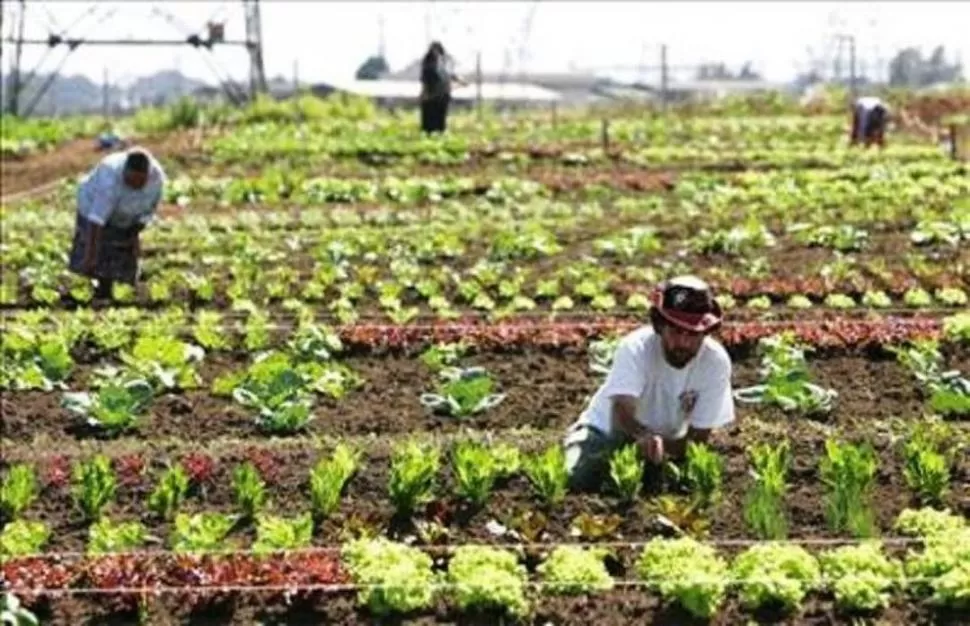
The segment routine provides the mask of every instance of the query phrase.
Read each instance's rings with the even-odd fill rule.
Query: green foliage
[[[517,556],[511,551],[481,546],[459,546],[455,551],[449,562],[447,577],[449,583],[455,586],[450,589],[450,594],[459,608],[463,610],[475,609],[479,610],[502,609],[514,616],[524,615],[528,609],[526,593],[527,571],[524,565],[520,564]]]
[[[806,595],[820,584],[821,580],[820,568],[815,558],[799,545],[769,544],[752,545],[734,560],[731,569],[732,576],[738,581],[740,589],[740,597],[745,606],[752,608],[779,606],[789,612],[799,608]]]
[[[115,498],[117,487],[117,480],[109,458],[99,455],[88,461],[82,461],[74,464],[72,494],[75,504],[88,520],[98,520],[103,510]]]
[[[361,586],[358,596],[359,602],[377,616],[386,616],[392,614],[404,614],[431,607],[435,597],[435,584],[438,580],[432,569],[433,562],[430,556],[418,549],[380,537],[373,539],[360,539],[347,542],[342,549],[342,557],[355,583]]]
[[[34,501],[37,496],[37,486],[34,468],[26,464],[17,464],[10,467],[7,471],[0,486],[0,509],[7,518],[14,519],[20,517]]]
[[[538,566],[537,571],[546,587],[547,593],[558,595],[581,595],[607,591],[613,588],[613,580],[607,570],[603,560],[609,553],[604,549],[587,549],[571,546],[557,546],[543,563]]]
[[[637,562],[636,571],[640,579],[646,581],[649,588],[659,593],[665,601],[678,603],[691,614],[699,618],[710,618],[716,613],[726,596],[728,585],[728,565],[713,548],[690,538],[666,539],[651,539],[644,548]]]

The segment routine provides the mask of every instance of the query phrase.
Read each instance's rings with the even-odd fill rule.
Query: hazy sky
[[[550,71],[658,63],[660,43],[668,44],[669,63],[692,65],[708,60],[722,60],[736,67],[749,60],[770,79],[784,79],[805,67],[809,46],[821,58],[832,52],[829,36],[838,30],[857,35],[860,61],[887,59],[898,46],[915,45],[928,50],[941,43],[952,53],[970,52],[970,2],[578,2],[391,2],[299,2],[263,0],[261,4],[266,74],[292,76],[296,62],[301,81],[349,77],[366,57],[378,50],[382,20],[387,56],[393,70],[407,64],[426,49],[428,32],[445,43],[464,71],[473,71],[476,52],[481,51],[485,71],[516,71],[521,67]],[[183,38],[188,30],[201,32],[209,18],[226,20],[226,38],[244,38],[242,2],[131,2],[98,2],[99,9],[67,32],[72,37]],[[214,78],[202,53],[186,47],[80,47],[66,62],[61,71],[100,80],[106,67],[112,81],[125,82],[136,76],[178,67],[183,73],[210,81]],[[65,29],[92,8],[93,2],[27,0],[26,36],[45,38],[53,25]],[[223,47],[213,53],[222,68],[237,77],[247,76],[248,58],[243,48]],[[46,47],[25,48],[23,65],[28,71],[37,64]],[[40,71],[52,71],[67,53],[63,47],[50,53]],[[10,12],[4,16],[4,36],[11,34]],[[9,65],[10,44],[4,44],[5,71]],[[178,20],[178,27],[159,15],[166,12]],[[532,12],[531,33],[525,39],[526,21]]]

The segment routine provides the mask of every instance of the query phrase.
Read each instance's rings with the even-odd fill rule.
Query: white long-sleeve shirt
[[[124,183],[123,172],[128,153],[123,151],[106,156],[80,183],[77,196],[79,213],[88,220],[101,226],[108,225],[119,228],[129,228],[139,223],[146,224],[152,220],[161,198],[166,176],[160,164],[149,154],[149,178],[141,189],[130,188]]]

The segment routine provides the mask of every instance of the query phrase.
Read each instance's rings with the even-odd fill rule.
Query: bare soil
[[[363,378],[363,385],[340,400],[321,398],[308,429],[310,435],[397,435],[414,431],[456,432],[465,426],[488,430],[517,428],[562,429],[577,418],[598,384],[598,378],[590,372],[586,353],[570,351],[562,353],[536,352],[483,353],[464,360],[465,364],[486,367],[497,383],[497,392],[507,394],[503,402],[485,413],[463,420],[431,414],[419,401],[421,394],[435,392],[436,377],[419,359],[399,354],[349,357],[342,362]],[[924,407],[919,387],[909,372],[893,360],[844,355],[811,361],[812,375],[816,383],[840,392],[834,412],[818,421],[832,426],[864,420],[919,415]],[[228,398],[213,396],[208,389],[217,376],[247,367],[246,357],[210,355],[200,371],[204,382],[201,389],[160,396],[129,437],[145,442],[176,437],[194,441],[228,437],[256,440],[265,437],[248,411]],[[101,433],[81,423],[60,406],[60,394],[39,392],[6,392],[2,394],[4,440],[27,443],[40,437],[50,441],[102,439]],[[758,384],[758,360],[752,357],[734,363],[734,388]],[[794,419],[773,408],[739,406],[739,420],[752,415],[785,421]],[[952,366],[970,373],[970,356],[962,349],[951,360]],[[92,368],[87,365],[75,374],[71,387],[84,390]]]
[[[363,529],[401,539],[417,537],[418,543],[506,543],[516,539],[497,535],[486,525],[496,522],[515,529],[527,513],[542,512],[547,521],[534,542],[569,542],[579,540],[571,532],[578,515],[618,515],[619,527],[598,541],[642,541],[668,533],[641,505],[661,493],[684,493],[684,488],[649,470],[639,504],[624,505],[607,489],[595,494],[569,494],[560,506],[543,507],[525,477],[517,476],[498,485],[483,508],[474,509],[456,497],[448,456],[443,454],[437,499],[413,520],[396,516],[387,496],[391,444],[413,432],[457,433],[462,425],[428,415],[416,398],[433,384],[433,376],[418,360],[401,355],[350,358],[345,362],[366,378],[366,386],[338,403],[325,403],[312,430],[317,435],[375,435],[358,472],[351,480],[337,514],[318,525],[313,545],[330,546]],[[881,464],[870,501],[879,528],[887,534],[901,509],[917,505],[904,482],[900,454],[887,436],[889,418],[919,416],[922,405],[917,387],[905,370],[891,360],[847,354],[811,360],[813,380],[841,392],[836,411],[826,419],[792,418],[772,409],[739,409],[739,424],[714,442],[725,459],[723,498],[705,517],[710,520],[710,536],[720,539],[752,539],[739,506],[750,483],[744,449],[751,444],[790,438],[794,460],[786,500],[790,536],[800,538],[836,538],[826,525],[818,463],[829,435],[874,445]],[[203,392],[163,397],[132,441],[134,452],[112,458],[120,481],[117,496],[106,512],[113,519],[140,519],[158,541],[147,548],[163,549],[173,526],[148,512],[146,502],[164,468],[178,460],[188,467],[189,452],[211,461],[212,473],[195,481],[182,510],[233,512],[232,470],[243,462],[254,463],[267,484],[272,514],[296,515],[309,510],[308,471],[329,452],[306,438],[304,446],[275,447],[257,431],[243,411]],[[493,371],[508,396],[502,405],[464,425],[501,432],[528,425],[544,429],[544,436],[515,441],[527,453],[553,442],[580,410],[598,382],[588,371],[585,354],[575,352],[478,354],[467,361]],[[76,427],[57,405],[58,394],[4,394],[5,463],[36,460],[43,491],[26,516],[46,521],[52,531],[49,551],[83,551],[89,527],[74,506],[70,493],[70,459],[57,455],[60,442],[89,441],[91,455],[101,444]],[[277,596],[238,594],[194,610],[171,598],[150,600],[146,624],[373,623],[373,619],[357,606],[352,593],[313,596],[287,603]],[[593,597],[540,599],[526,624],[580,624],[595,619],[611,624],[697,624],[677,609],[662,606],[655,594],[624,588]],[[138,614],[98,598],[73,597],[42,601],[38,609],[46,624],[131,624]],[[816,596],[795,616],[759,615],[759,620],[800,626],[850,623],[824,596]],[[901,600],[880,617],[883,624],[960,624],[960,617]],[[499,615],[459,615],[442,601],[436,610],[407,618],[407,624],[510,624]],[[970,457],[958,457],[945,504],[960,514],[970,515]],[[744,623],[751,615],[731,599],[712,624]],[[735,386],[755,383],[757,361],[743,357],[735,364]],[[618,553],[610,568],[617,577],[632,579],[632,553]],[[209,363],[203,372],[206,380],[242,362],[229,358]],[[244,521],[233,533],[232,540],[245,547],[255,538],[252,524]],[[948,355],[951,367],[970,368],[970,353],[958,348]],[[226,436],[240,439],[217,452],[207,451],[207,442]],[[438,522],[439,536],[421,534],[415,520]],[[154,442],[174,436],[185,443],[181,450],[165,449]],[[29,441],[40,435],[48,437],[43,461]]]
[[[29,155],[22,159],[3,159],[0,163],[0,184],[5,198],[40,187],[66,177],[76,176],[89,170],[107,153],[98,151],[93,138],[71,140],[50,151]],[[167,166],[170,159],[179,160],[181,156],[197,148],[194,144],[194,134],[189,132],[180,132],[159,136],[148,137],[136,142],[149,150]]]
[[[676,607],[665,606],[656,595],[637,589],[622,588],[593,596],[538,598],[532,615],[517,622],[499,613],[458,614],[443,601],[439,602],[436,610],[382,622],[357,607],[355,595],[350,592],[326,594],[315,593],[301,594],[287,601],[275,594],[256,594],[234,595],[214,605],[194,610],[170,598],[151,599],[143,622],[136,611],[116,612],[108,611],[100,598],[71,598],[45,603],[41,622],[53,626],[118,626],[139,623],[155,626],[239,626],[257,623],[269,626],[322,625],[393,624],[479,626],[518,624],[540,626],[587,626],[591,624],[615,626],[671,626],[734,626],[751,622],[777,624],[781,626],[842,626],[855,623],[859,617],[840,613],[829,599],[822,597],[808,598],[799,614],[788,616],[767,612],[754,614],[743,609],[735,599],[729,599],[711,621],[697,620]],[[880,626],[962,626],[966,624],[965,615],[899,603],[877,616]]]

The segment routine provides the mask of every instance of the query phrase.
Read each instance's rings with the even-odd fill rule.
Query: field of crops
[[[65,269],[74,220],[73,181],[46,197],[9,204],[2,209],[2,472],[0,552],[4,585],[45,624],[371,623],[384,617],[413,623],[648,624],[966,624],[970,608],[970,312],[970,171],[933,142],[899,133],[883,152],[847,149],[845,116],[798,113],[588,116],[457,119],[447,138],[419,138],[412,119],[355,111],[297,122],[261,113],[208,132],[197,151],[161,155],[170,177],[161,218],[143,235],[144,269],[137,289],[116,286],[111,302],[92,301],[93,287]],[[622,450],[598,494],[569,493],[560,440],[608,371],[617,337],[645,322],[650,290],[663,277],[695,273],[713,285],[728,320],[717,336],[732,356],[739,422],[679,463],[649,468]]]

